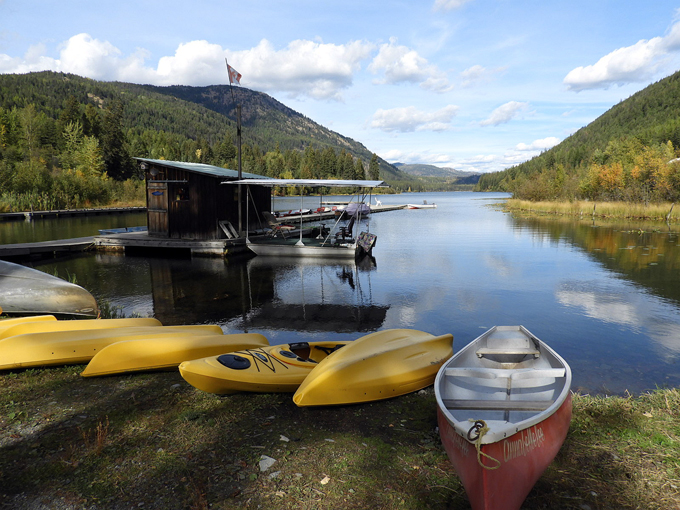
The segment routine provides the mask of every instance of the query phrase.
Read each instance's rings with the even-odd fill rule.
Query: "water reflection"
[[[396,211],[371,215],[362,226],[378,235],[374,257],[360,266],[262,258],[230,259],[150,257],[100,254],[85,254],[69,259],[34,262],[37,268],[64,276],[77,274],[77,281],[100,301],[107,300],[128,314],[154,315],[165,324],[217,323],[229,332],[262,332],[272,344],[321,338],[333,341],[351,340],[377,329],[412,328],[435,334],[453,333],[456,351],[493,325],[522,324],[553,347],[572,365],[575,389],[593,393],[634,393],[665,385],[680,386],[680,265],[679,226],[619,225],[583,221],[513,217],[494,206],[508,194],[424,193],[380,197],[384,204],[430,201],[438,203],[437,209]]]
[[[519,218],[515,220],[518,227],[528,228],[542,238],[558,244],[567,241],[580,248],[591,258],[619,277],[617,282],[579,279],[577,275],[572,275],[556,289],[557,301],[568,307],[577,308],[581,314],[635,332],[644,334],[650,338],[658,355],[671,363],[680,359],[680,286],[678,280],[680,273],[680,246],[677,233],[667,226],[663,229],[655,226],[653,231],[621,225],[596,225],[586,222],[540,218]]]
[[[85,280],[78,282],[97,296],[99,301],[110,300],[124,313],[154,316],[164,324],[221,324],[229,331],[264,330],[347,333],[375,331],[382,326],[389,306],[373,304],[370,274],[377,267],[374,259],[366,257],[356,264],[312,259],[307,260],[265,257],[221,259],[217,258],[162,258],[99,254],[93,257],[54,261],[37,265],[43,271],[65,275],[75,271]]]
[[[375,267],[375,261],[367,256],[359,264],[331,262],[320,259],[292,259],[268,257],[255,257],[247,262],[247,289],[249,296],[251,313],[244,316],[240,324],[234,324],[240,329],[271,329],[296,331],[345,333],[374,331],[382,326],[389,306],[373,304],[371,290],[370,273]]]

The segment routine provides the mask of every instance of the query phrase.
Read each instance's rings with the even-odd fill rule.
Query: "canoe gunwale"
[[[524,368],[517,369],[507,368],[488,368],[479,366],[457,365],[457,362],[472,350],[476,350],[491,335],[498,330],[497,326],[485,332],[459,351],[446,363],[440,369],[434,383],[437,405],[443,416],[459,436],[471,444],[476,443],[467,438],[471,423],[467,420],[463,421],[455,418],[451,412],[459,410],[487,412],[492,411],[504,411],[506,424],[502,427],[494,426],[481,438],[481,444],[491,444],[502,440],[542,422],[558,411],[569,395],[572,377],[570,367],[562,357],[522,326],[517,326],[517,331],[528,337],[539,349],[542,357],[558,365],[551,368]],[[520,393],[514,394],[509,390],[505,400],[485,398],[466,399],[460,398],[447,398],[442,395],[442,388],[447,377],[471,378],[473,371],[482,380],[507,379],[510,389],[510,381],[531,379],[532,374],[538,379],[543,378],[547,380],[554,379],[553,384],[561,386],[559,393],[549,400],[532,398],[532,393]],[[508,412],[535,413],[517,422],[509,422]],[[526,363],[535,363],[537,358]],[[470,374],[464,375],[467,370]]]

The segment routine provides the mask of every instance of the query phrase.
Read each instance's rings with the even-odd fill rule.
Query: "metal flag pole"
[[[234,103],[236,110],[237,136],[237,155],[238,181],[242,180],[241,142],[241,104],[236,104],[233,91],[231,69],[225,56],[225,64],[226,64],[232,101]],[[239,237],[243,237],[242,210],[242,188],[240,183],[237,190],[238,212],[238,227]],[[236,81],[239,83],[240,76],[237,73]]]

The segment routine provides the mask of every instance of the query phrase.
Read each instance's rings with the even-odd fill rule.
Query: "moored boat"
[[[90,361],[81,375],[85,377],[99,376],[142,371],[175,369],[184,361],[207,357],[243,349],[252,349],[269,345],[268,340],[263,335],[255,333],[230,334],[226,335],[221,332],[199,330],[195,332],[189,331],[185,334],[153,335],[146,337],[122,340],[102,348]]]
[[[203,391],[218,394],[228,394],[238,392],[294,392],[317,364],[348,343],[322,341],[293,343],[245,350],[183,362],[179,365],[180,374],[191,385]]]
[[[435,208],[437,207],[435,203],[428,203],[425,199],[422,204],[407,204],[407,208],[410,209],[428,209]]]
[[[571,418],[571,371],[569,365],[553,350],[522,326],[497,326],[486,332],[454,355],[440,370],[435,381],[439,431],[443,445],[467,493],[473,510],[518,510],[538,479],[554,458],[566,438]]]
[[[299,406],[312,406],[349,404],[379,400],[394,397],[422,389],[432,384],[440,367],[452,354],[453,336],[449,334],[437,336],[424,332],[410,329],[390,329],[369,334],[350,343],[338,352],[319,363],[305,379],[296,392],[292,400]]]
[[[296,213],[300,221],[299,236],[297,240],[283,237],[257,238],[251,239],[247,232],[246,241],[246,246],[258,256],[311,257],[323,257],[352,259],[371,253],[377,237],[369,232],[362,232],[360,236],[354,237],[347,235],[347,228],[336,233],[332,229],[316,238],[304,238],[302,224],[303,214],[299,214],[305,209],[301,207]],[[246,179],[222,183],[229,185],[246,185],[249,194],[251,185],[275,187],[308,187],[321,188],[334,187],[368,189],[387,186],[383,181],[316,179]],[[367,214],[370,210],[368,205],[361,203],[360,208],[352,218],[361,217],[360,210],[365,210]],[[301,201],[303,196],[301,192]]]

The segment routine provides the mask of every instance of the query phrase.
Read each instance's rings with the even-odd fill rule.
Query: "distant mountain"
[[[413,176],[424,177],[451,178],[455,178],[457,184],[476,184],[479,179],[480,175],[473,172],[467,172],[447,167],[438,167],[433,165],[421,164],[415,164],[393,163],[394,166],[401,171]]]

